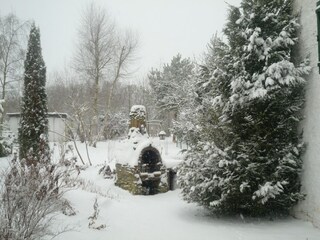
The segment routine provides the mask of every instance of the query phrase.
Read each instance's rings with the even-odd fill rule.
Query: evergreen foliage
[[[196,67],[194,63],[189,58],[183,58],[179,53],[173,57],[170,64],[165,64],[161,70],[153,69],[148,76],[150,81],[151,91],[156,106],[159,111],[157,116],[165,120],[162,125],[163,130],[167,132],[174,129],[175,133],[172,140],[175,141],[177,136],[181,140],[186,139],[184,133],[187,132],[191,133],[190,127],[191,128],[195,127],[187,124],[191,121],[188,120],[191,113],[193,104],[194,92],[194,78]],[[179,123],[176,123],[177,119],[181,119]]]
[[[24,81],[24,94],[22,102],[22,106],[20,123],[19,134],[19,144],[20,146],[19,151],[20,159],[26,159],[28,165],[35,163],[40,156],[42,154],[48,150],[48,143],[47,139],[48,131],[47,108],[47,98],[45,86],[46,82],[46,67],[41,53],[40,36],[40,30],[33,24],[31,28],[28,44],[28,48],[24,68],[25,66]],[[28,162],[28,159],[33,159],[33,162]]]
[[[188,59],[183,59],[181,55],[179,54],[173,57],[170,64],[165,64],[162,70],[155,69],[150,72],[149,76],[150,84],[154,94],[155,100],[159,109],[167,111],[171,111],[178,112],[181,107],[185,105],[186,101],[188,101],[187,94],[190,88],[190,82],[192,81],[193,77],[194,64]]]
[[[199,115],[197,119],[198,123],[197,133],[198,141],[194,141],[179,172],[179,180],[183,190],[184,198],[189,201],[196,202],[213,210],[228,213],[245,213],[255,215],[270,213],[286,212],[304,196],[300,192],[300,184],[301,156],[304,146],[301,140],[301,135],[298,130],[298,125],[302,117],[300,113],[304,103],[304,75],[311,71],[306,61],[297,65],[293,58],[293,49],[297,42],[298,18],[293,13],[293,0],[243,0],[239,8],[230,7],[229,17],[224,32],[228,39],[227,44],[216,38],[211,44],[204,66],[202,66],[197,85]]]

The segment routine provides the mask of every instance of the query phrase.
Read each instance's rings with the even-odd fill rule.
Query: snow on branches
[[[307,58],[300,63],[293,60],[294,47],[298,40],[297,31],[299,27],[297,15],[293,14],[293,0],[242,0],[240,7],[231,7],[228,20],[224,32],[229,42],[224,43],[217,38],[213,39],[197,80],[197,108],[198,114],[193,122],[197,127],[193,128],[196,141],[192,141],[184,163],[180,167],[179,180],[184,198],[188,201],[196,202],[213,210],[231,213],[246,213],[254,215],[260,215],[272,212],[286,212],[304,196],[300,191],[300,181],[299,176],[302,164],[301,158],[304,148],[298,127],[304,102],[305,75],[311,70]]]

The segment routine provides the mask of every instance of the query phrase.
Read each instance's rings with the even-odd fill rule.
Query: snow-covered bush
[[[4,138],[0,139],[0,157],[5,157],[9,155],[9,153],[10,155],[12,150],[13,144],[13,143],[10,138],[9,140],[8,138],[8,140]]]
[[[1,124],[0,125],[0,157],[4,157],[7,156],[12,153],[13,145],[17,142],[17,138],[16,137],[12,132],[8,130],[9,128],[7,125],[6,121],[5,123]],[[3,114],[3,108],[2,103],[3,105],[4,101],[2,98],[0,101],[0,118],[2,118]]]
[[[62,209],[62,196],[64,192],[64,178],[67,176],[65,168],[61,168],[45,162],[39,162],[37,165],[27,166],[25,161],[20,162],[14,159],[9,169],[1,175],[0,198],[0,234],[1,238],[6,240],[17,239],[39,240],[46,236],[53,236],[58,234],[50,231],[50,227],[56,212]]]
[[[293,57],[293,49],[297,42],[298,18],[293,13],[293,0],[242,0],[240,8],[231,7],[227,24],[224,31],[228,39],[227,45],[216,38],[212,44],[198,81],[197,87],[198,101],[197,134],[200,140],[193,143],[179,172],[179,178],[185,200],[197,202],[213,210],[231,213],[248,213],[254,215],[269,213],[286,212],[304,196],[300,192],[301,156],[304,148],[298,128],[299,122],[302,118],[301,112],[304,102],[304,87],[305,81],[303,77],[310,69],[307,62],[297,63]]]
[[[111,139],[118,138],[124,136],[128,129],[128,119],[127,115],[122,112],[118,112],[110,114],[109,114],[106,116],[104,121],[106,121],[105,123],[104,130],[103,134],[105,139]]]

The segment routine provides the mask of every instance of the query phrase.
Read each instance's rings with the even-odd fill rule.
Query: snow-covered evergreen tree
[[[181,134],[187,131],[190,132],[191,125],[187,126],[189,122],[188,115],[189,110],[193,111],[192,107],[193,103],[192,100],[194,93],[194,80],[195,64],[188,58],[183,58],[179,53],[173,57],[170,64],[165,64],[162,69],[152,69],[148,76],[154,101],[158,111],[158,116],[164,120],[162,126],[166,132],[174,130],[173,141],[177,141],[176,136],[180,140],[184,140],[187,138]],[[175,121],[180,120],[179,123]]]
[[[34,162],[28,162],[28,159],[39,160],[42,154],[47,154],[48,146],[47,139],[48,131],[47,108],[47,98],[45,86],[46,82],[46,69],[42,54],[40,42],[40,30],[33,24],[31,28],[28,44],[28,48],[24,68],[25,66],[24,81],[24,94],[22,102],[22,107],[19,132],[19,151],[20,159],[26,158],[28,166]]]
[[[219,39],[215,37],[208,46],[209,52],[206,56],[205,64],[197,66],[195,75],[193,80],[195,84],[189,84],[189,91],[195,91],[192,93],[186,94],[187,102],[180,111],[181,112],[178,121],[175,123],[174,128],[175,132],[185,141],[192,144],[193,146],[200,142],[205,138],[203,135],[210,134],[213,122],[217,120],[218,113],[218,109],[223,109],[223,100],[228,96],[223,96],[223,92],[228,95],[227,89],[223,90],[224,87],[228,87],[225,80],[226,78],[226,68],[231,66],[229,56],[226,51],[229,47]],[[219,78],[220,83],[214,81],[212,77],[213,73],[217,79]]]
[[[213,43],[213,50],[203,69],[203,77],[199,81],[198,90],[202,112],[200,116],[200,132],[201,140],[193,146],[180,170],[180,182],[183,189],[184,197],[189,201],[195,201],[216,211],[231,212],[241,212],[253,214],[263,214],[269,212],[288,211],[297,201],[301,199],[299,174],[301,169],[301,157],[303,146],[298,129],[298,125],[301,118],[300,114],[304,101],[303,89],[305,81],[303,77],[310,69],[305,62],[297,65],[293,57],[293,49],[298,40],[297,36],[298,22],[297,16],[293,14],[293,0],[243,0],[239,8],[231,7],[227,24],[224,32],[229,40],[227,46],[217,39]]]
[[[181,107],[185,104],[188,99],[186,97],[186,93],[188,90],[191,82],[193,78],[193,72],[194,66],[193,62],[189,59],[184,58],[179,54],[173,57],[170,64],[165,64],[161,70],[156,69],[151,71],[149,75],[150,84],[155,98],[156,103],[159,109],[166,111],[172,111],[177,113]]]
[[[187,152],[186,159],[179,170],[179,180],[183,195],[186,200],[199,203],[205,206],[209,206],[220,197],[221,192],[219,188],[219,177],[216,175],[218,170],[218,162],[226,159],[228,154],[224,154],[228,149],[231,133],[228,132],[230,129],[228,120],[222,118],[224,113],[228,108],[228,103],[230,89],[229,85],[232,74],[232,59],[229,53],[229,47],[218,38],[214,38],[210,44],[204,65],[201,65],[198,74],[196,88],[197,97],[194,112],[189,115],[190,121],[194,127],[190,133],[186,132],[185,137],[190,144],[191,149]]]

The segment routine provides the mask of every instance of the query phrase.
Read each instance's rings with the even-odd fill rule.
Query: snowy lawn
[[[204,240],[208,239],[233,240],[287,240],[315,240],[320,239],[320,231],[312,226],[311,223],[301,221],[290,218],[281,220],[269,221],[271,220],[233,219],[218,218],[210,216],[208,212],[201,208],[193,204],[188,204],[181,200],[179,194],[179,190],[169,192],[152,196],[133,196],[126,192],[113,186],[109,180],[106,186],[110,187],[110,193],[111,199],[98,196],[100,214],[98,218],[99,224],[107,224],[106,228],[102,230],[94,230],[88,228],[88,218],[93,212],[93,206],[94,200],[97,194],[89,193],[82,190],[75,190],[68,193],[67,197],[73,204],[77,212],[76,216],[69,217],[62,215],[59,216],[60,224],[67,224],[75,229],[56,238],[62,240],[69,239],[86,240],[90,239],[101,240],[109,239],[118,240],[145,240],[149,239],[158,240],[171,239],[192,240],[199,239]],[[94,167],[87,170],[90,171],[94,170]],[[101,179],[100,183],[106,180]]]
[[[105,179],[97,173],[105,162],[113,167],[118,158],[127,155],[123,143],[118,141],[98,143],[97,148],[89,148],[90,156],[93,166],[89,167],[78,176],[77,181],[82,183],[78,187],[67,192],[65,196],[77,212],[76,216],[66,216],[61,213],[57,216],[53,230],[58,231],[66,227],[70,229],[53,239],[62,240],[104,240],[108,239],[115,240],[160,240],[169,239],[186,240],[205,239],[230,240],[314,240],[320,239],[320,230],[313,227],[311,223],[289,218],[277,220],[269,220],[230,218],[219,218],[212,216],[204,209],[193,204],[188,204],[181,199],[179,190],[172,191],[167,193],[150,196],[135,196],[115,186],[112,179]],[[182,157],[174,144],[168,144],[166,152],[164,142],[154,142],[163,148],[162,157],[165,163],[172,165],[180,161]],[[105,224],[106,228],[99,230],[88,228],[89,218],[93,213],[93,205],[96,197],[98,201],[99,215],[95,225]],[[87,161],[84,144],[79,144],[79,148],[85,161]],[[55,157],[59,156],[56,145],[54,155]]]

